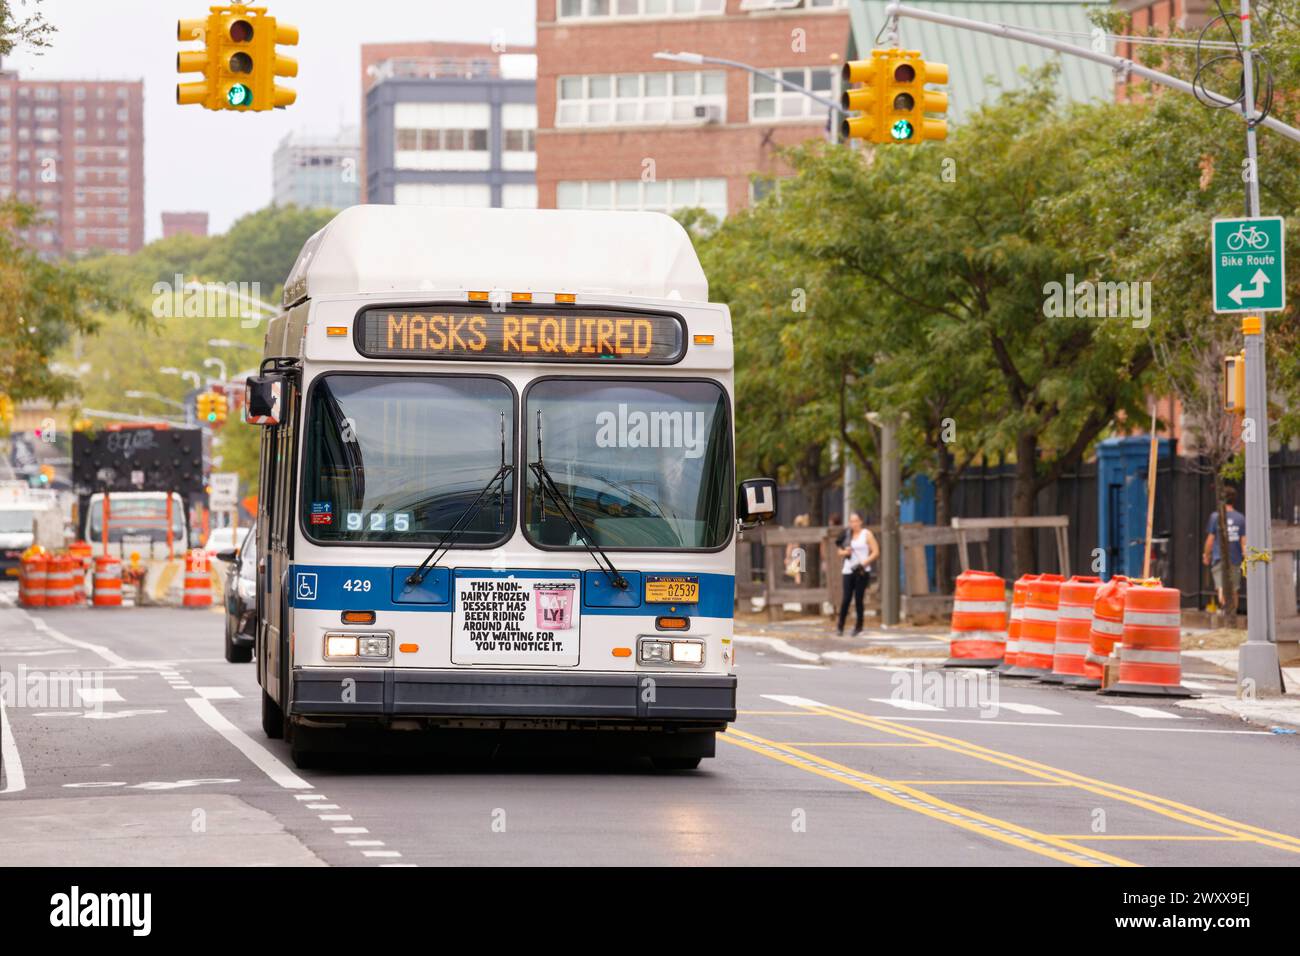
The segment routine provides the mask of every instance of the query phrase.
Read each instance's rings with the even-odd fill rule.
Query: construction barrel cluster
[[[121,558],[108,554],[92,556],[91,547],[83,542],[75,542],[64,552],[50,553],[35,545],[22,555],[19,579],[19,605],[29,608],[90,607],[100,608],[124,606],[123,582],[138,584],[143,580],[144,571],[134,554],[126,569]],[[186,554],[182,607],[207,608],[213,605],[212,583],[207,554],[201,549],[193,549]],[[87,589],[88,578],[92,587]]]
[[[1158,579],[1131,579],[1119,574],[1104,582],[1098,577],[1076,575],[1066,579],[1058,574],[1025,574],[1013,585],[1009,613],[1004,579],[993,572],[969,570],[957,577],[951,625],[950,655],[946,666],[992,668],[1009,677],[1022,677],[1110,694],[1153,696],[1194,696],[1181,685],[1181,623],[1179,590],[1162,586]]]

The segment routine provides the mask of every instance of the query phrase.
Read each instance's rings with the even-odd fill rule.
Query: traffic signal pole
[[[1265,313],[1244,317],[1242,326],[1246,361],[1246,420],[1254,431],[1246,437],[1246,529],[1247,641],[1239,648],[1238,694],[1279,694],[1284,691],[1276,643],[1275,599],[1271,564],[1271,502],[1268,469],[1269,439],[1264,335]],[[1240,0],[1241,43],[1247,156],[1246,213],[1248,218],[1260,217],[1250,9],[1248,0]],[[1227,528],[1220,528],[1219,533],[1221,560],[1226,572],[1230,572]],[[1263,560],[1252,560],[1253,555],[1261,555]]]

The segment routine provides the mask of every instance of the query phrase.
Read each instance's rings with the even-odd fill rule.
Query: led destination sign
[[[683,325],[675,316],[604,310],[510,310],[497,312],[471,306],[445,306],[372,309],[364,311],[357,319],[357,345],[362,354],[374,358],[474,359],[516,361],[614,361],[623,363],[666,364],[676,361],[683,352]]]

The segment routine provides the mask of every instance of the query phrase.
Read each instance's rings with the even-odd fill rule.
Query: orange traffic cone
[[[1123,638],[1119,653],[1119,671],[1117,684],[1101,689],[1102,694],[1191,697],[1197,695],[1181,686],[1180,592],[1176,589],[1163,587],[1157,578],[1134,583],[1125,593]]]
[[[950,657],[945,666],[994,667],[1002,661],[1006,645],[1007,611],[1004,579],[992,572],[968,570],[957,577],[951,624]]]
[[[1070,684],[1073,680],[1084,676],[1084,661],[1089,648],[1090,627],[1095,594],[1102,582],[1099,577],[1075,575],[1061,585],[1052,672],[1040,678],[1043,682]]]

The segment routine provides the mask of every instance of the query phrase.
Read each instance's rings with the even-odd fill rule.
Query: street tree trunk
[[[1031,432],[1025,431],[1018,436],[1016,446],[1017,461],[1011,511],[1013,517],[1029,517],[1033,516],[1036,493],[1038,448],[1036,436]],[[1013,572],[1016,579],[1023,575],[1042,572],[1036,567],[1035,534],[1032,528],[1015,528],[1013,532]]]

